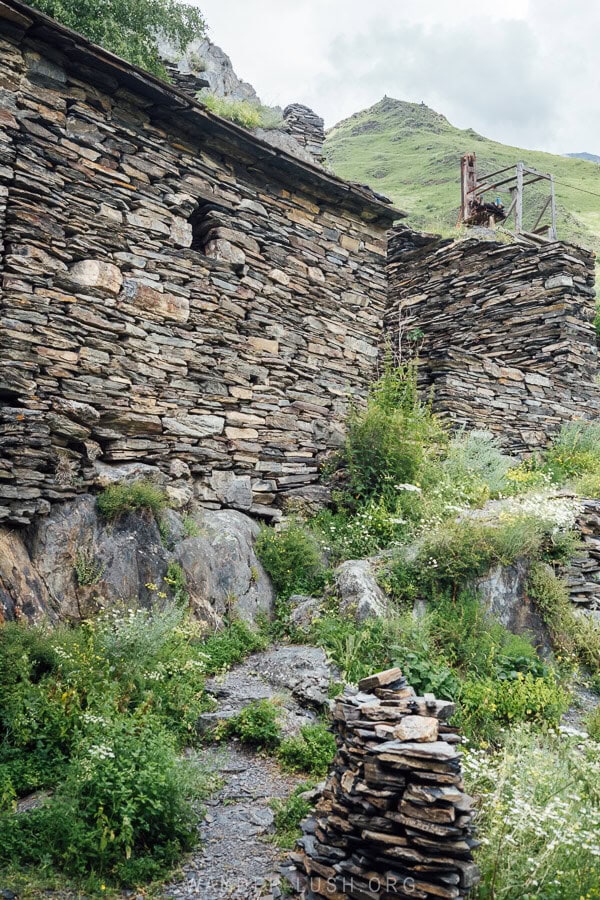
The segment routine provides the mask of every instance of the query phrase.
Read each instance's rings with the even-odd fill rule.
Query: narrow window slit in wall
[[[234,215],[233,211],[213,202],[202,201],[189,218],[189,222],[192,228],[192,240],[191,249],[223,265],[237,273],[243,273],[246,269],[246,260],[245,253],[229,239],[235,228]]]

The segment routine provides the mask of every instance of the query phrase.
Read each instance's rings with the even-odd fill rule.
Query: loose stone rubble
[[[418,698],[397,667],[361,680],[357,690],[349,687],[335,703],[333,713],[339,750],[314,815],[303,822],[303,835],[292,858],[297,870],[290,879],[306,900],[354,898],[358,900],[391,900],[396,897],[429,898],[463,898],[479,879],[479,870],[472,860],[472,850],[478,845],[473,836],[473,800],[464,793],[460,767],[459,736],[446,722],[455,707],[428,694]]]
[[[542,448],[563,423],[578,418],[594,418],[600,414],[600,389],[594,381],[598,363],[595,329],[594,253],[561,242],[536,246],[475,240],[453,241],[434,235],[417,234],[400,225],[391,234],[388,247],[389,302],[384,322],[393,345],[405,358],[419,354],[423,387],[434,389],[434,406],[454,423],[494,431],[516,451]]]

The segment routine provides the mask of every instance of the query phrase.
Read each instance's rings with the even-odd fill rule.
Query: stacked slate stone
[[[364,191],[259,141],[249,132],[213,115],[171,86],[125,64],[12,0],[0,3],[0,55],[3,90],[0,118],[0,381],[0,521],[24,525],[55,502],[96,489],[112,479],[144,477],[162,482],[178,505],[191,498],[209,508],[234,507],[262,517],[277,518],[285,501],[311,502],[324,496],[318,473],[324,457],[342,443],[348,399],[365,397],[378,359],[386,294],[385,234],[396,213]]]
[[[577,556],[573,558],[560,574],[566,577],[571,601],[581,612],[588,615],[600,623],[600,500],[585,500],[583,504],[583,509],[576,522],[576,530],[580,532],[582,541],[581,549]]]
[[[179,65],[163,59],[163,64],[168,74],[170,82],[179,90],[191,98],[196,99],[199,91],[209,86],[209,82],[205,76],[201,73],[190,71],[182,71]]]
[[[353,898],[357,900],[391,900],[396,897],[427,898],[463,898],[479,880],[479,872],[471,857],[477,843],[473,837],[473,801],[464,793],[457,747],[460,738],[446,722],[455,707],[430,695],[418,698],[397,667],[362,680],[356,689],[348,688],[333,706],[338,753],[314,815],[303,822],[304,833],[292,858],[299,873],[295,883],[306,900]]]
[[[434,389],[435,408],[458,424],[498,431],[516,451],[543,447],[562,423],[576,417],[589,418],[600,415],[600,390],[593,380],[598,361],[594,324],[594,254],[560,242],[535,246],[475,240],[450,241],[435,235],[416,235],[400,225],[392,234],[388,246],[389,303],[384,322],[393,346],[401,348],[403,358],[418,353],[421,362],[420,373],[423,387]]]
[[[315,157],[315,161],[321,164],[324,158],[323,149],[325,137],[324,120],[308,107],[298,103],[294,103],[287,106],[283,113],[287,128],[291,135]]]

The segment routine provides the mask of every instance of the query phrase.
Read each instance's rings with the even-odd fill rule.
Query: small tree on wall
[[[158,54],[157,36],[162,34],[179,49],[183,49],[190,41],[204,32],[205,22],[201,12],[194,6],[174,0],[29,0],[31,5],[65,25],[83,34],[96,43],[135,64],[157,75],[165,77],[166,73]]]

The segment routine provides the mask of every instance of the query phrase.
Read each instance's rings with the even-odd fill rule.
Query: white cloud
[[[596,47],[600,41],[600,9],[584,0],[505,0],[500,4],[486,0],[429,0],[426,5],[402,0],[295,0],[198,0],[209,24],[211,38],[228,52],[239,75],[253,83],[265,103],[284,105],[294,99],[308,104],[325,117],[328,125],[378,101],[385,94],[404,100],[424,101],[460,127],[469,127],[505,143],[560,152],[580,149],[600,153],[600,94]]]

